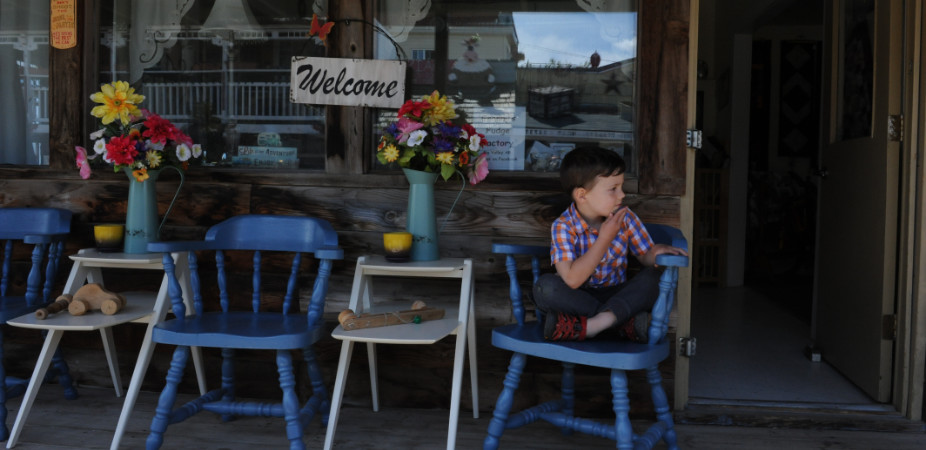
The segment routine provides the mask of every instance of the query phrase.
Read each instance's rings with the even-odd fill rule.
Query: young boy
[[[625,169],[623,159],[613,151],[597,147],[582,147],[571,151],[563,158],[559,174],[563,188],[571,195],[573,203],[552,225],[551,259],[557,273],[543,275],[534,286],[534,299],[539,309],[545,312],[544,335],[547,340],[581,340],[592,337],[616,324],[620,336],[639,342],[647,342],[648,314],[658,295],[659,272],[655,267],[655,256],[665,253],[688,255],[684,250],[664,244],[654,244],[640,219],[628,207],[620,205],[626,194],[622,190]],[[645,268],[628,280],[626,274],[628,252],[632,252]]]

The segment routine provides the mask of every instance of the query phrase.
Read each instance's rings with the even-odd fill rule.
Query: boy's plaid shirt
[[[652,239],[637,215],[628,209],[622,227],[608,249],[607,253],[584,286],[599,287],[617,285],[626,281],[627,256],[630,249],[640,259],[653,245]],[[551,228],[552,234],[551,259],[554,265],[560,261],[573,261],[586,252],[598,237],[598,230],[591,228],[579,214],[574,203],[559,217],[555,220]]]

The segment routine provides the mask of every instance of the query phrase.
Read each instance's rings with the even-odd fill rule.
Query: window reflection
[[[292,103],[289,99],[289,70],[292,56],[323,56],[325,48],[319,40],[307,36],[312,13],[324,16],[326,1],[206,0],[150,1],[115,0],[102,7],[100,83],[117,79],[129,81],[146,98],[144,107],[176,123],[205,148],[204,164],[246,168],[297,168],[324,169],[324,107]]]
[[[386,0],[380,2],[377,20],[386,33],[376,36],[376,57],[384,60],[408,57],[411,74],[408,96],[417,97],[438,90],[456,102],[460,115],[487,136],[491,170],[555,172],[564,153],[580,145],[598,145],[615,150],[625,158],[630,173],[635,173],[633,111],[636,40],[636,15],[634,2],[585,0],[573,1],[496,2],[487,5],[434,0]],[[395,110],[380,110],[377,114],[377,131],[394,119]],[[401,50],[397,52],[390,40],[395,41]]]
[[[49,57],[49,2],[37,2],[25,0],[0,0],[0,98],[4,99],[0,105],[0,164],[31,165],[47,165],[49,161],[48,132],[49,124],[48,105],[49,79],[48,75]]]

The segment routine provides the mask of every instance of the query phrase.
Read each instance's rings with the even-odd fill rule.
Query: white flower
[[[199,158],[202,154],[202,148],[200,144],[194,144],[192,147],[192,153],[194,158]]]
[[[90,134],[90,139],[98,139],[102,138],[106,130],[104,129],[100,129]]]
[[[184,142],[176,146],[176,155],[179,161],[184,162],[189,160],[191,156],[191,149]]]
[[[427,132],[423,130],[415,130],[409,134],[409,138],[406,143],[410,147],[414,147],[419,145],[423,142],[427,135]]]
[[[102,139],[102,138],[95,141],[93,149],[96,154],[104,154],[106,151],[106,143],[105,139]]]
[[[469,150],[474,151],[479,151],[481,143],[481,138],[477,133],[469,138]]]

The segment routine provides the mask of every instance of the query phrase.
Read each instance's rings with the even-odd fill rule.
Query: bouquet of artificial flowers
[[[476,184],[485,179],[489,171],[487,157],[481,150],[487,142],[483,134],[479,133],[470,124],[454,125],[450,120],[458,117],[455,111],[455,104],[435,91],[431,95],[422,97],[419,101],[409,100],[398,110],[398,120],[386,127],[377,149],[377,159],[383,164],[398,163],[399,167],[428,172],[437,172],[446,180],[458,173],[472,184]]]
[[[76,146],[77,157],[76,161],[82,178],[88,179],[91,173],[90,162],[100,157],[105,163],[111,164],[116,172],[125,169],[130,169],[135,179],[140,182],[149,178],[148,170],[156,170],[170,165],[186,170],[192,158],[199,158],[202,154],[202,148],[172,123],[158,115],[137,107],[146,97],[135,93],[134,89],[127,82],[116,81],[101,86],[101,91],[91,95],[90,99],[99,104],[92,109],[91,115],[100,119],[101,128],[89,136],[94,142],[92,157],[83,147]]]

